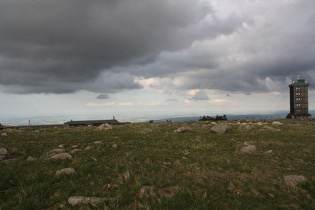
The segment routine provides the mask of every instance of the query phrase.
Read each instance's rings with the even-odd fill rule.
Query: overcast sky
[[[81,114],[119,115],[123,116],[125,112],[145,115],[154,113],[183,114],[202,113],[206,114],[271,112],[281,110],[289,110],[288,84],[299,74],[309,82],[310,108],[315,110],[315,8],[315,0],[199,0],[103,0],[0,0],[0,117],[17,115],[30,116],[34,115]]]

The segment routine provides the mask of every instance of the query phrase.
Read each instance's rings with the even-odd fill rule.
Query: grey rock
[[[83,151],[80,149],[75,149],[73,150],[69,153],[74,154],[78,152]]]
[[[272,150],[267,150],[269,151],[264,152],[264,154],[271,154],[272,152]]]
[[[280,129],[276,129],[272,127],[268,126],[264,126],[263,129],[269,131],[276,131],[274,132],[282,131]]]
[[[65,149],[63,149],[59,148],[61,149],[56,149],[50,150],[47,154],[47,156],[51,156],[56,154],[65,153]]]
[[[4,148],[0,147],[0,155],[4,155],[8,154],[7,150]]]
[[[0,135],[2,136],[7,136],[7,133],[5,132]]]
[[[87,151],[91,149],[91,147],[89,146],[83,149],[86,151]]]
[[[181,127],[179,128],[173,132],[177,133],[181,133],[192,132],[194,131],[189,127]]]
[[[36,161],[37,159],[37,158],[30,156],[25,160],[28,161]]]
[[[218,134],[224,134],[229,131],[231,127],[227,125],[223,124],[219,125],[217,125],[211,128],[211,132]]]
[[[98,130],[103,131],[113,130],[112,129],[112,128],[108,123],[104,123],[106,124],[103,124],[99,126],[98,125]]]
[[[256,146],[252,145],[248,145],[250,146],[243,147],[240,151],[244,153],[253,154],[257,152]]]
[[[100,144],[104,142],[100,140],[101,141],[94,141],[94,144]]]
[[[49,158],[49,160],[65,160],[66,159],[71,160],[72,158],[72,156],[70,154],[66,153],[60,153],[62,154],[57,154],[52,156],[52,157]]]
[[[143,129],[140,133],[142,134],[146,134],[153,133],[153,129],[147,128]]]
[[[57,147],[61,148],[65,148],[65,144],[62,144]]]
[[[70,198],[69,196],[68,203],[73,206],[77,204],[86,204],[91,203],[96,204],[102,202],[106,200],[106,198],[92,197],[76,196],[71,196]]]
[[[285,177],[284,175],[284,180],[287,185],[292,186],[294,187],[300,183],[303,183],[307,181],[307,180],[304,176],[300,175],[286,175]]]
[[[12,158],[6,149],[0,146],[0,161],[3,161],[4,163],[4,161],[12,159]]]
[[[118,144],[113,144],[112,147],[113,149],[117,149],[118,148]]]
[[[255,126],[251,124],[245,124],[241,126],[241,129],[244,130],[248,131],[253,130]]]
[[[62,174],[70,175],[71,174],[77,174],[77,172],[72,168],[66,168],[58,170],[57,170],[55,175],[58,176]]]

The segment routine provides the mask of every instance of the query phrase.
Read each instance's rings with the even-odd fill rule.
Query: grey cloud
[[[170,98],[165,101],[169,102],[177,102],[179,101],[175,98]]]
[[[110,97],[106,94],[101,94],[97,96],[97,99],[107,99]]]
[[[141,65],[154,61],[155,57],[162,51],[172,51],[187,47],[200,35],[192,29],[212,10],[208,6],[196,1],[186,0],[179,2],[164,0],[160,1],[148,0],[95,1],[75,0],[64,1],[58,0],[52,1],[46,0],[38,1],[0,1],[0,26],[1,30],[0,43],[0,85],[5,86],[7,92],[23,93],[54,92],[52,93],[72,92],[76,91],[96,80],[102,71],[109,71],[118,66]],[[113,91],[120,88],[114,87]]]
[[[194,96],[191,98],[194,100],[208,100],[209,98],[206,92],[202,90],[201,90],[197,92],[196,92]]]

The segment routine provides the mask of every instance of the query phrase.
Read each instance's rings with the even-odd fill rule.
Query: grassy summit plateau
[[[0,209],[67,209],[71,208],[84,209],[315,209],[315,126],[312,122],[287,120],[279,120],[280,124],[273,121],[224,121],[216,123],[229,124],[230,130],[224,134],[210,133],[215,124],[210,122],[164,123],[137,123],[113,126],[113,130],[101,131],[94,127],[48,128],[1,130],[0,134],[0,146],[6,149],[15,160],[7,164],[0,161]],[[72,157],[61,160],[50,158],[54,153],[67,153]],[[84,196],[86,201],[76,204],[70,203],[70,196]],[[190,127],[186,133],[173,132],[181,127]],[[256,151],[249,153],[243,152],[244,147],[255,147]],[[288,182],[293,179],[290,175],[303,177],[303,181]],[[248,130],[243,123],[254,125]],[[62,173],[70,168],[74,173]]]

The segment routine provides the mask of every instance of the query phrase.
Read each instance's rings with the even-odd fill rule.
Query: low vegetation
[[[173,122],[159,123],[138,123],[113,126],[113,130],[101,131],[94,127],[18,129],[16,130],[1,130],[0,141],[0,146],[6,149],[15,160],[7,164],[0,161],[0,209],[112,209],[315,209],[314,199],[315,189],[315,160],[314,151],[315,127],[311,122],[280,120],[281,123],[250,121],[225,121],[231,128],[226,134],[213,134],[210,130],[214,123],[207,121],[180,123]],[[61,146],[73,159],[57,160],[48,160],[47,153]],[[81,203],[72,206],[67,200],[72,196],[85,196],[98,201]],[[294,175],[303,176],[307,181],[293,185],[285,183],[284,175]],[[242,148],[252,144],[258,150],[251,154],[242,152]],[[74,169],[75,173],[56,175],[56,171],[70,168]],[[191,128],[191,132],[177,133],[173,131],[183,126]],[[243,122],[254,125],[249,131],[242,127]],[[276,130],[263,129],[267,124]]]

